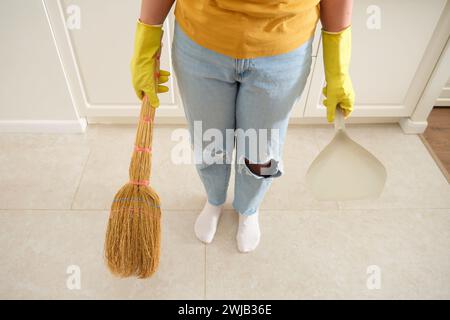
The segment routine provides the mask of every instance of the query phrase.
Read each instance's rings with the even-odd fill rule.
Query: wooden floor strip
[[[449,183],[450,183],[450,108],[446,107],[434,107],[428,118],[428,126],[424,133],[419,136]]]

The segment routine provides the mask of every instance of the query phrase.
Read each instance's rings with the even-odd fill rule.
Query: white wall
[[[1,131],[52,131],[52,126],[57,126],[59,132],[63,124],[67,125],[68,131],[80,131],[80,124],[77,114],[71,100],[64,74],[53,39],[44,7],[41,0],[0,0],[0,127]],[[36,126],[46,127],[38,129]]]

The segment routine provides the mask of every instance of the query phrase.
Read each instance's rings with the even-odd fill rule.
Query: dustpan
[[[335,120],[335,135],[331,142],[324,148],[312,163],[309,168],[306,175],[306,186],[317,200],[351,200],[374,199],[379,197],[384,187],[386,180],[386,170],[383,164],[373,155],[366,149],[350,138],[346,131],[343,114],[339,106],[336,111]]]

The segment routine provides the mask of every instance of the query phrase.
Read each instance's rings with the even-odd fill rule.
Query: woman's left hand
[[[349,117],[353,110],[355,96],[349,72],[350,57],[351,49],[351,27],[348,27],[342,31],[337,33],[330,33],[322,31],[323,54],[325,71],[326,85],[323,89],[323,93],[326,98],[323,103],[327,109],[327,118],[328,122],[333,123],[337,106],[342,108],[345,118]]]

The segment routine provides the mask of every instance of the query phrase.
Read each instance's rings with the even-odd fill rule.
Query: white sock
[[[259,243],[261,234],[259,226],[259,211],[257,211],[251,215],[245,215],[239,214],[239,225],[236,238],[239,251],[245,253],[255,250]]]
[[[207,244],[211,243],[213,239],[216,232],[217,226],[222,210],[223,205],[217,206],[211,204],[207,201],[203,209],[200,214],[199,214],[195,223],[194,230],[196,235],[199,240]]]

